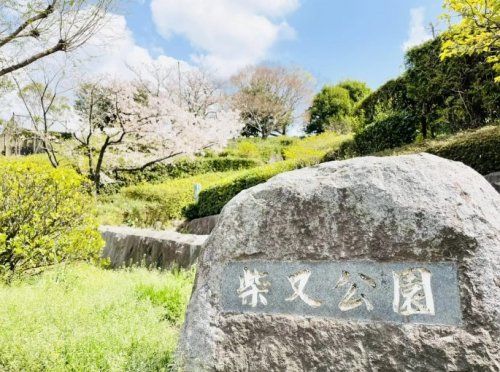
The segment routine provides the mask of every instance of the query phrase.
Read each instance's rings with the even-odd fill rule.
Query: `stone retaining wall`
[[[200,218],[185,222],[178,227],[177,231],[183,233],[199,235],[210,235],[212,231],[215,227],[219,219],[219,214],[211,216]]]
[[[186,268],[192,265],[196,260],[204,243],[207,238],[205,235],[194,235],[182,234],[172,231],[158,231],[125,227],[119,227],[104,226],[100,228],[103,239],[107,242],[101,257],[110,259],[112,268],[125,266],[142,265],[164,269],[169,269],[173,267],[181,267]]]

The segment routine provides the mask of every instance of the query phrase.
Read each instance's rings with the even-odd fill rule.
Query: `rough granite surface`
[[[200,257],[196,281],[177,353],[178,369],[186,371],[484,371],[500,371],[500,194],[479,174],[462,164],[426,154],[397,157],[368,157],[339,162],[332,162],[279,175],[266,183],[240,193],[225,208]],[[315,261],[370,260],[385,262],[457,262],[463,322],[461,326],[446,326],[365,322],[285,315],[221,313],[221,288],[223,267],[228,263],[251,259],[281,261]]]

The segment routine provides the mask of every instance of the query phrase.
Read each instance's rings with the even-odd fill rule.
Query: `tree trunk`
[[[422,135],[423,139],[427,139],[428,133],[428,126],[427,111],[424,104],[424,106],[422,108],[422,114],[421,127]]]

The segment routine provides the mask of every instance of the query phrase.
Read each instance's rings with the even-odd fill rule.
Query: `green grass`
[[[100,223],[108,225],[127,225],[139,227],[150,227],[161,229],[170,227],[174,221],[183,219],[187,216],[194,218],[220,212],[223,205],[236,194],[244,189],[265,181],[277,174],[298,168],[319,163],[328,150],[337,147],[351,136],[340,136],[332,132],[328,132],[317,136],[311,136],[303,139],[284,137],[265,139],[245,139],[232,143],[225,152],[229,155],[241,157],[250,156],[267,160],[285,159],[249,169],[221,172],[206,173],[190,177],[171,180],[158,184],[146,183],[124,188],[117,194],[100,197],[100,204],[98,210]],[[203,205],[199,208],[194,207],[194,184],[201,184],[203,190],[209,190],[218,189],[212,194],[215,199],[201,200],[209,194],[203,191],[199,198]]]
[[[258,160],[265,162],[283,160],[283,156],[282,151],[288,146],[289,146],[301,140],[297,137],[279,136],[281,137],[271,137],[266,139],[258,138],[243,138],[230,142],[226,148],[221,154],[223,156],[228,156],[246,158]]]
[[[316,163],[320,162],[327,152],[339,147],[343,142],[352,138],[352,135],[339,135],[334,132],[326,132],[318,135],[305,138],[297,141],[283,149],[283,155],[286,160],[302,160],[311,163]]]
[[[127,225],[139,227],[154,227],[159,229],[171,227],[172,222],[183,219],[183,209],[195,202],[194,191],[194,184],[201,184],[203,190],[230,177],[236,177],[248,171],[246,170],[225,172],[211,173],[167,181],[159,184],[145,183],[124,188],[117,194],[100,196],[99,200],[98,215],[100,224],[109,225]]]
[[[144,371],[165,370],[170,365],[192,286],[194,272],[166,273],[138,268],[128,270],[110,271],[84,264],[76,264],[64,268],[60,267],[35,278],[27,279],[9,286],[0,285],[0,370],[5,371]]]

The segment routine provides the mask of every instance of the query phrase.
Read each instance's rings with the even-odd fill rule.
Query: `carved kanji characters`
[[[308,295],[304,293],[304,289],[308,281],[311,274],[311,270],[305,269],[307,270],[302,270],[292,275],[288,278],[294,292],[293,295],[286,299],[286,301],[293,301],[299,298],[303,301],[308,305],[314,308],[320,307],[322,303],[309,297]]]
[[[255,269],[252,271],[247,268],[244,268],[244,273],[242,277],[240,275],[240,286],[237,291],[239,297],[242,301],[242,305],[248,305],[254,308],[258,305],[259,301],[264,305],[267,305],[267,300],[263,294],[269,292],[270,283],[266,281],[261,280],[266,277],[269,273],[261,273]]]
[[[424,268],[413,268],[402,271],[393,273],[394,283],[394,288],[393,309],[396,313],[407,316],[417,314],[435,315],[434,303],[431,285],[431,272]]]
[[[369,312],[373,310],[373,306],[364,293],[362,289],[359,288],[359,284],[363,284],[363,285],[374,289],[377,285],[375,280],[366,275],[360,273],[355,277],[351,276],[351,273],[347,271],[343,271],[335,287],[338,288],[347,286],[348,288],[339,305],[339,309],[344,312],[355,309],[364,304]]]

